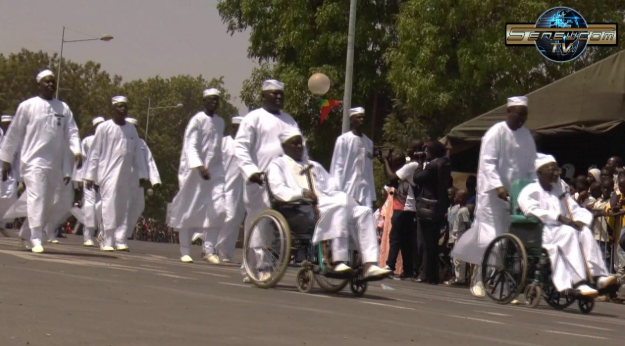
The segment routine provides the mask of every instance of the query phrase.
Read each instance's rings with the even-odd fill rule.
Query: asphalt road
[[[543,303],[536,309],[519,306],[500,306],[487,299],[474,299],[467,290],[388,280],[372,283],[365,297],[355,299],[347,289],[340,294],[328,295],[315,288],[310,294],[298,293],[295,287],[295,270],[290,269],[278,288],[265,290],[243,284],[238,265],[210,265],[202,260],[188,265],[180,262],[177,245],[130,241],[131,253],[104,254],[97,249],[82,248],[79,237],[71,236],[58,245],[48,245],[44,254],[36,255],[22,249],[15,238],[0,238],[0,346],[25,345],[66,346],[81,345],[184,346],[241,345],[346,345],[460,345],[464,346],[505,345],[519,346],[540,345],[622,345],[625,338],[625,305],[598,302],[592,315],[582,315],[575,304],[564,311],[555,311]],[[200,248],[196,246],[194,256],[198,259]]]

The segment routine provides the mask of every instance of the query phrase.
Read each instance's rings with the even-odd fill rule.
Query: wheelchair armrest
[[[510,216],[510,220],[511,224],[529,224],[527,223],[534,224],[539,224],[540,222],[536,217],[532,216],[527,216],[520,214],[514,214]]]
[[[283,208],[294,207],[312,205],[313,203],[314,202],[310,199],[304,198],[289,202],[277,201],[275,202],[276,206]]]

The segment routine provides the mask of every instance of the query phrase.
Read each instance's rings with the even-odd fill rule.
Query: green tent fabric
[[[580,133],[593,134],[604,133],[613,129],[625,121],[625,50],[609,57],[526,95],[529,100],[529,117],[525,127],[546,136],[555,136]],[[451,149],[451,153],[454,154],[479,145],[482,137],[489,128],[496,123],[506,119],[506,105],[503,105],[453,128],[442,141]]]

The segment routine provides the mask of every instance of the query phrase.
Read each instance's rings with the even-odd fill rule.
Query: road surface
[[[622,345],[625,334],[625,306],[608,303],[597,303],[592,315],[582,315],[575,304],[564,311],[556,311],[542,303],[536,310],[520,306],[500,306],[487,299],[473,299],[468,290],[389,280],[372,283],[365,297],[355,299],[347,289],[339,294],[329,295],[315,289],[310,294],[300,294],[295,287],[295,269],[289,269],[279,288],[264,290],[243,284],[238,265],[213,265],[198,260],[192,264],[180,263],[177,245],[133,241],[129,243],[132,252],[105,254],[94,248],[81,247],[81,237],[69,236],[62,244],[45,246],[46,254],[36,255],[22,249],[16,238],[0,238],[0,346],[22,345],[69,346],[77,345],[134,346],[290,345],[347,345],[362,346],[375,345],[476,346],[493,345],[518,346],[541,345]],[[200,246],[195,246],[193,255],[199,259]]]

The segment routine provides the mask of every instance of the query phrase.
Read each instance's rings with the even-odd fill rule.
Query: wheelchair
[[[563,310],[577,301],[579,310],[584,314],[588,314],[593,310],[595,303],[594,298],[581,296],[577,290],[573,289],[558,293],[551,280],[551,267],[549,257],[546,250],[542,248],[542,224],[537,218],[523,215],[518,206],[517,199],[522,189],[533,180],[518,180],[513,182],[510,194],[511,206],[511,220],[509,232],[496,237],[487,247],[481,264],[482,274],[482,280],[487,295],[495,302],[501,304],[509,304],[523,291],[527,306],[533,308],[537,307],[543,298],[549,306],[558,310]]]
[[[353,250],[349,252],[349,265],[354,269],[347,273],[338,273],[333,271],[330,263],[331,253],[329,242],[324,241],[314,245],[312,240],[318,216],[314,213],[308,214],[301,212],[300,208],[306,206],[315,208],[311,200],[301,200],[287,203],[280,201],[272,194],[266,174],[263,175],[264,182],[266,186],[271,208],[260,213],[252,223],[250,232],[244,243],[243,249],[244,253],[243,264],[247,275],[255,286],[261,288],[273,288],[279,283],[285,274],[289,265],[299,266],[296,276],[296,286],[301,293],[309,293],[316,282],[323,291],[330,293],[336,293],[342,290],[349,284],[351,292],[357,297],[363,296],[367,290],[369,281],[381,280],[381,278],[364,279],[364,273],[363,266],[359,264],[358,252]]]

